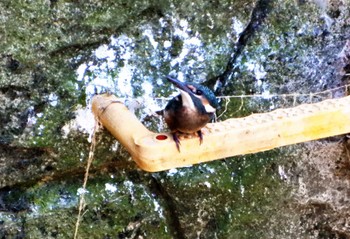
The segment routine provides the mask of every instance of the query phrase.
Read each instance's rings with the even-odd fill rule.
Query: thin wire
[[[315,96],[327,93],[332,93],[337,90],[341,89],[345,89],[343,90],[348,91],[348,89],[350,86],[350,84],[346,84],[348,85],[345,85],[326,90],[318,92],[308,93],[300,93],[280,94],[264,94],[244,95],[239,95],[219,96],[215,97],[218,99],[238,98],[257,98],[276,97],[280,97],[282,96],[284,98],[289,97],[293,97],[294,101],[295,104],[296,102],[296,98],[302,96],[306,96],[310,98],[310,99],[314,97]],[[156,100],[168,100],[172,99],[172,97],[157,97]]]
[[[343,88],[343,89],[347,90],[350,85],[350,84],[346,84],[348,85],[345,85],[330,89],[323,91],[311,93],[299,93],[281,94],[268,94],[270,95],[263,94],[245,95],[239,95],[223,96],[219,96],[216,98],[248,98],[271,97],[278,97],[283,96],[284,98],[288,97],[292,97],[307,96],[311,97],[311,98],[316,95],[320,95],[326,93],[331,93],[335,91]]]

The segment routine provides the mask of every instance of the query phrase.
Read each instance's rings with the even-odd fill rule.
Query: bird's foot
[[[176,146],[178,151],[180,152],[180,141],[178,137],[176,132],[173,132],[172,134],[174,142],[175,140]]]
[[[178,151],[180,152],[180,145],[181,145],[179,137],[177,133],[180,133],[178,132],[173,132],[172,134],[174,142],[175,140],[176,146]],[[199,138],[200,146],[203,142],[203,134],[201,130],[197,131],[197,134]]]
[[[199,135],[200,145],[203,143],[203,135],[201,130],[199,130],[198,132],[197,130],[198,137]]]

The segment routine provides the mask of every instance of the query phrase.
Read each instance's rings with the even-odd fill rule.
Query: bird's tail
[[[160,111],[156,111],[156,115],[157,114],[161,116],[164,116],[164,110],[158,110]]]

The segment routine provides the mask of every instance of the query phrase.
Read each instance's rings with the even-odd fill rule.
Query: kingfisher
[[[201,129],[214,118],[215,112],[219,105],[214,93],[207,87],[193,82],[182,82],[167,75],[167,79],[180,90],[180,94],[171,99],[163,110],[157,111],[157,114],[162,115],[171,132],[174,141],[175,141],[177,149],[180,153],[180,141],[177,134],[180,133],[197,133],[201,145],[203,141],[203,137]]]

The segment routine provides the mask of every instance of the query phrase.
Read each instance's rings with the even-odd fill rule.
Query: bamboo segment
[[[92,102],[92,110],[95,116],[97,116],[99,120],[102,124],[127,150],[131,154],[133,158],[141,168],[147,168],[147,164],[143,165],[144,161],[138,161],[137,158],[139,154],[139,147],[135,143],[135,139],[142,138],[153,135],[153,133],[146,128],[144,126],[136,117],[135,115],[126,108],[124,104],[119,101],[118,98],[113,95],[109,95],[97,95],[93,97]]]
[[[92,107],[93,113],[99,118],[102,123],[130,153],[136,163],[144,170],[153,172],[205,162],[232,156],[253,153],[267,150],[282,146],[343,134],[350,132],[350,96],[338,99],[333,99],[313,104],[305,104],[292,108],[278,109],[268,113],[255,114],[242,118],[233,118],[220,122],[208,124],[203,130],[203,142],[200,146],[198,136],[188,136],[180,138],[181,142],[181,152],[178,152],[174,141],[169,133],[153,133],[146,129],[137,119],[122,103],[110,103],[118,99],[113,96],[98,95],[93,98]]]

